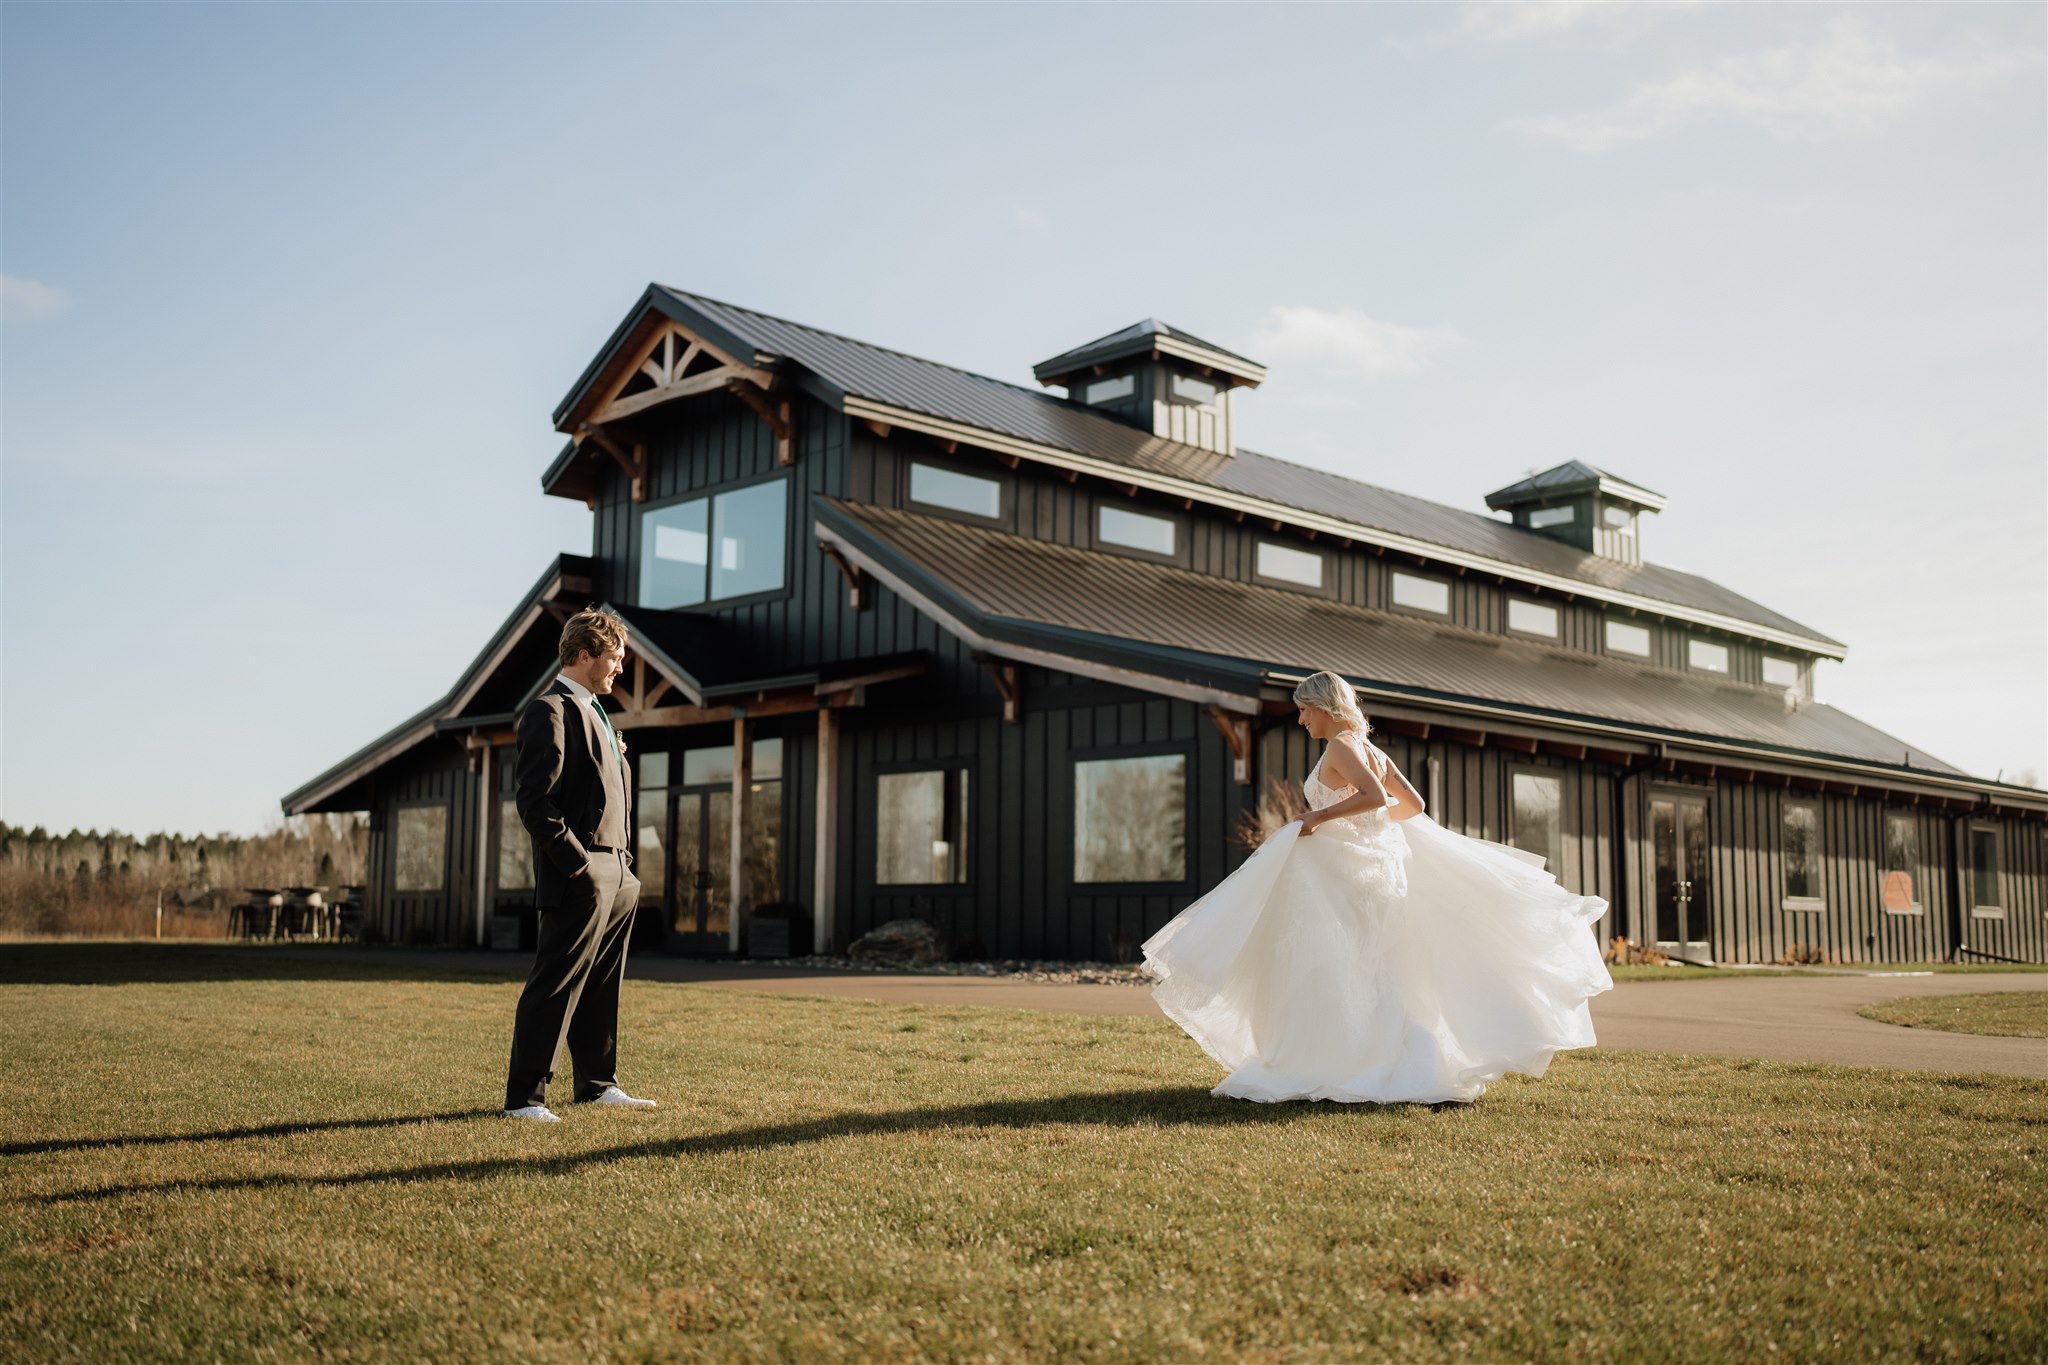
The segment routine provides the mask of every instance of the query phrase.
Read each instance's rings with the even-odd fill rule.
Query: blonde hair
[[[1319,671],[1304,679],[1293,692],[1293,700],[1297,705],[1317,707],[1330,713],[1344,728],[1355,731],[1363,738],[1370,734],[1370,727],[1357,702],[1355,691],[1345,679],[1329,671]]]
[[[618,616],[597,608],[586,608],[572,615],[564,625],[557,648],[560,660],[564,666],[573,666],[579,657],[586,653],[596,657],[624,644],[627,637],[627,626]]]

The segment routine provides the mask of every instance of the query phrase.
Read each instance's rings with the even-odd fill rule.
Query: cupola
[[[1525,478],[1486,496],[1489,509],[1509,512],[1515,526],[1563,541],[1605,558],[1634,565],[1642,562],[1639,516],[1661,510],[1665,504],[1664,496],[1582,462],[1572,461]]]
[[[1227,455],[1234,454],[1232,391],[1239,387],[1256,387],[1267,376],[1264,366],[1153,319],[1147,319],[1035,365],[1033,373],[1042,385],[1066,387],[1070,399],[1100,410],[1105,415],[1164,437]]]

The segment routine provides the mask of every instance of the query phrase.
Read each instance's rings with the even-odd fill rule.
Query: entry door
[[[1658,946],[1681,956],[1712,960],[1709,926],[1710,898],[1707,803],[1705,797],[1671,794],[1652,794],[1650,801],[1650,826],[1654,865],[1653,888]]]
[[[729,951],[730,903],[727,869],[730,855],[730,822],[731,796],[729,790],[683,791],[674,794],[674,827],[672,842],[676,852],[675,875],[672,887],[673,920],[670,947],[675,951],[691,953],[724,953]]]

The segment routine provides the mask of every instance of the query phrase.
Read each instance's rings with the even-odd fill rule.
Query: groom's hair
[[[560,638],[558,650],[560,661],[564,666],[573,665],[581,654],[588,653],[594,657],[623,644],[627,636],[627,628],[621,619],[609,612],[596,608],[586,608],[571,616],[565,624]]]

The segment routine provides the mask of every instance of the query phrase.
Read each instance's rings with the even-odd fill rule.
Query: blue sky
[[[1818,681],[1823,698],[1977,773],[2048,773],[2048,86],[2039,6],[1084,7],[1080,6],[6,6],[0,19],[0,816],[58,827],[253,831],[276,819],[279,796],[443,693],[554,552],[589,547],[585,509],[538,493],[554,405],[648,280],[659,280],[1024,383],[1032,361],[1150,315],[1267,362],[1271,380],[1240,400],[1242,444],[1467,508],[1528,470],[1580,457],[1669,495],[1644,535],[1649,558],[1710,575],[1852,646]]]

